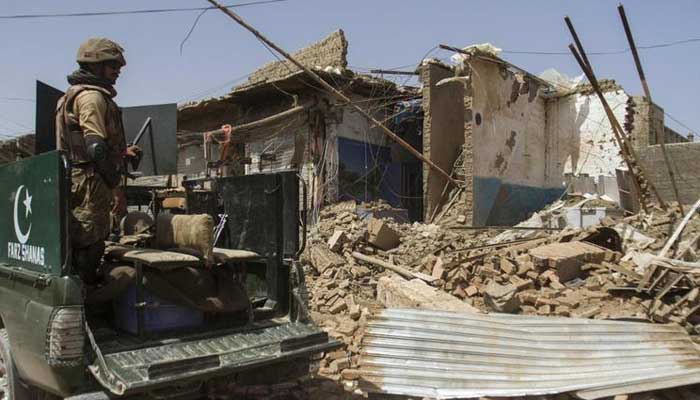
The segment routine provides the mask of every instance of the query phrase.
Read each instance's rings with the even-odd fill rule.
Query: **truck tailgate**
[[[225,334],[220,336],[203,338],[125,351],[101,354],[98,347],[96,351],[97,357],[89,369],[95,377],[106,389],[115,394],[122,395],[167,385],[174,382],[182,382],[229,374],[238,370],[243,370],[267,364],[306,356],[336,348],[341,344],[337,341],[329,339],[326,333],[311,325],[299,323],[286,323],[280,325]]]

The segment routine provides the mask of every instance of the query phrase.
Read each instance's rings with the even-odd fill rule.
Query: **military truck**
[[[71,263],[70,210],[71,167],[62,151],[52,151],[0,167],[0,235],[0,366],[2,399],[68,398],[73,399],[143,398],[172,399],[200,398],[213,390],[234,384],[269,383],[308,374],[310,362],[321,353],[339,345],[307,319],[303,273],[296,260],[300,247],[300,185],[296,173],[290,172],[188,181],[184,192],[179,192],[185,206],[176,207],[179,213],[207,213],[218,219],[226,215],[227,220],[217,246],[231,257],[218,268],[228,268],[240,277],[251,302],[246,312],[201,321],[185,328],[153,329],[148,327],[149,313],[160,306],[142,285],[142,276],[153,268],[166,271],[184,264],[188,254],[173,255],[173,251],[134,249],[121,252],[121,261],[137,268],[136,297],[129,307],[136,328],[131,331],[104,317],[122,312],[108,305],[97,317],[86,311],[84,286]],[[150,213],[168,212],[153,190],[138,188],[128,194],[131,205],[142,196]]]

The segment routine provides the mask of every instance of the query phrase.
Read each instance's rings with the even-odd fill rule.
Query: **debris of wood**
[[[401,276],[406,279],[419,279],[424,281],[428,283],[433,283],[439,279],[429,275],[424,274],[419,272],[415,272],[399,266],[394,265],[384,261],[371,257],[365,255],[357,252],[353,252],[352,255],[356,259],[367,262],[373,265],[381,267],[395,272]]]
[[[368,228],[373,219],[360,217],[360,210],[390,210],[389,204],[379,202],[357,206],[345,203],[332,205],[322,210],[317,228],[312,231],[307,258],[311,273],[307,277],[311,314],[328,332],[344,342],[351,361],[349,367],[331,374],[333,360],[323,361],[321,372],[336,380],[357,377],[357,364],[352,361],[362,349],[363,328],[368,316],[384,308],[392,307],[477,312],[506,312],[529,315],[600,319],[635,319],[658,323],[675,323],[683,325],[689,332],[700,332],[700,293],[700,260],[688,248],[693,248],[693,239],[700,234],[700,215],[696,213],[687,223],[678,254],[659,257],[658,253],[669,240],[669,226],[674,217],[673,211],[655,210],[626,217],[610,216],[603,219],[600,226],[535,231],[459,230],[453,229],[457,216],[463,213],[456,202],[444,224],[402,223],[387,219],[377,221],[401,235],[398,245],[387,250],[371,243]],[[332,238],[346,235],[348,240],[331,252]],[[562,201],[560,209],[564,209],[581,198]],[[541,221],[550,221],[547,211],[540,211],[538,217]],[[597,243],[625,251],[623,259],[620,252],[601,247]],[[328,253],[335,256],[328,262]]]

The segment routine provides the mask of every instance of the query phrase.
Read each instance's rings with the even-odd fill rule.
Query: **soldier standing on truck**
[[[117,93],[114,87],[121,70],[126,64],[122,47],[107,38],[90,38],[80,45],[77,55],[78,70],[67,76],[70,87],[57,104],[56,123],[57,147],[67,153],[72,165],[71,214],[70,229],[72,248],[73,264],[86,285],[95,285],[98,279],[97,269],[105,248],[104,242],[112,228],[110,212],[121,218],[126,212],[126,200],[121,183],[126,161],[137,164],[141,153],[137,146],[127,147],[122,122],[120,109],[113,99]]]

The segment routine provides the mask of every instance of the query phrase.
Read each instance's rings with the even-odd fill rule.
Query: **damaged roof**
[[[287,100],[293,95],[311,92],[313,94],[326,92],[317,83],[297,67],[286,61],[278,61],[265,65],[251,74],[247,83],[235,87],[226,95],[180,105],[178,112],[178,124],[186,130],[204,115],[216,113],[224,113],[235,116],[238,107],[254,104],[271,103],[280,99]],[[367,97],[373,97],[379,93],[383,96],[401,95],[417,89],[397,86],[394,82],[373,76],[355,73],[347,68],[347,41],[342,30],[337,30],[324,39],[296,52],[293,56],[327,82],[343,91]],[[212,123],[212,127],[217,125]]]
[[[19,158],[25,158],[34,155],[35,147],[35,138],[34,134],[25,134],[9,140],[0,141],[0,164],[3,164],[16,161]]]

